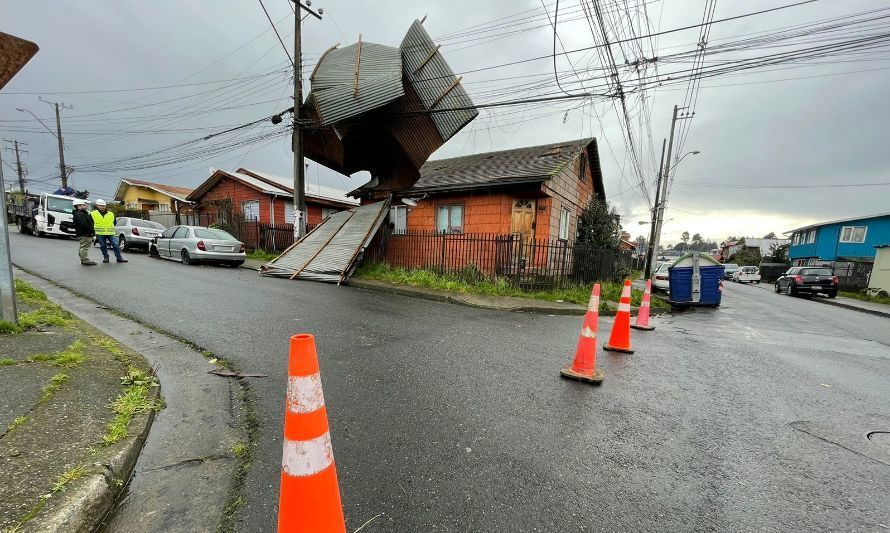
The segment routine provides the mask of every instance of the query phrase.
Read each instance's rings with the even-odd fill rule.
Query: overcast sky
[[[119,178],[129,177],[193,187],[208,177],[210,167],[232,169],[242,166],[281,175],[291,175],[291,154],[287,137],[263,140],[211,157],[125,173],[89,173],[77,167],[173,145],[279,112],[291,105],[287,58],[257,1],[97,1],[1,0],[0,30],[34,41],[42,50],[0,94],[0,137],[28,142],[24,156],[31,190],[56,188],[58,170],[56,139],[35,120],[15,108],[28,108],[54,128],[53,110],[37,96],[74,106],[61,112],[67,163],[74,168],[73,185],[93,191],[93,198],[112,196]],[[890,187],[810,188],[726,188],[720,184],[759,186],[890,182],[890,150],[886,148],[888,53],[882,48],[867,57],[824,58],[816,62],[704,79],[682,152],[696,151],[676,167],[665,229],[665,240],[676,241],[684,230],[719,241],[729,235],[761,236],[817,221],[890,211]],[[425,26],[457,73],[551,54],[553,34],[540,0],[377,1],[316,0],[326,13],[322,21],[309,18],[304,25],[304,70],[308,73],[321,53],[333,44],[350,45],[361,32],[364,41],[397,46],[413,20],[427,15]],[[598,99],[481,110],[480,116],[432,156],[438,158],[594,136],[599,139],[607,195],[633,236],[649,232],[637,222],[647,218],[648,207],[631,168],[613,100]],[[886,7],[886,1],[823,0],[810,4],[712,25],[709,45],[746,35]],[[466,73],[462,81],[475,102],[489,102],[556,94],[555,87],[530,88],[530,82],[552,83],[553,65],[549,59]],[[646,91],[652,121],[639,129],[637,100],[629,100],[649,191],[655,178],[653,159],[669,131],[672,106],[683,102],[686,84]],[[648,0],[645,6],[653,32],[701,23],[705,0]],[[576,0],[560,1],[559,36],[567,50],[591,46],[593,36]],[[286,0],[263,0],[291,52],[293,43],[293,15]],[[695,48],[699,29],[661,35],[657,40],[658,56]],[[754,0],[742,2],[717,1],[715,20],[791,3]],[[307,180],[347,190],[362,184],[367,176],[344,177],[312,163]],[[578,53],[556,65],[560,73],[574,67],[583,80],[594,55]],[[523,11],[497,31],[481,35],[472,29]],[[616,2],[605,0],[599,5],[612,10]],[[12,154],[4,149],[3,161],[12,164]],[[7,166],[3,172],[8,181],[14,176]],[[589,86],[575,82],[570,92]],[[545,0],[552,16],[554,0]],[[512,28],[525,30],[502,36]]]

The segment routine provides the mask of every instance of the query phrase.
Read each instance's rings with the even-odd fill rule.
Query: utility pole
[[[14,324],[17,323],[17,314],[14,291],[14,283],[8,234],[8,221],[5,186],[3,175],[2,161],[0,164],[0,207],[2,211],[0,215],[0,319]]]
[[[662,174],[664,162],[666,139],[663,139],[661,155],[661,161],[658,169],[655,200],[651,213],[649,246],[648,246],[644,272],[644,279],[649,279],[654,272],[652,267],[657,257],[657,251],[655,248],[657,215],[660,204],[662,181]]]
[[[20,152],[19,145],[26,143],[21,143],[17,140],[13,140],[3,139],[7,142],[11,142],[14,143],[14,150],[16,158],[16,168],[18,179],[19,184],[20,192],[24,193],[25,189],[24,170],[20,158]]]
[[[673,145],[676,124],[678,119],[678,111],[685,108],[681,108],[675,105],[673,111],[671,129],[666,156],[663,161],[663,169],[660,180],[660,190],[656,193],[660,197],[656,207],[656,214],[654,238],[650,245],[657,250],[660,241],[660,237],[663,223],[664,211],[666,203],[667,191],[671,167],[670,163]]]
[[[60,108],[71,109],[73,108],[70,106],[66,106],[57,102],[52,102],[38,98],[43,102],[53,105],[55,109],[57,127],[57,131],[56,135],[58,143],[60,175],[62,189],[67,188],[68,184],[68,179],[67,170],[64,159],[63,139],[62,135],[60,119]]]
[[[303,143],[303,135],[301,122],[302,86],[302,59],[301,48],[302,10],[306,10],[310,14],[320,20],[323,12],[320,8],[317,13],[308,7],[312,3],[307,0],[305,6],[298,0],[292,0],[295,5],[294,60],[294,108],[293,115],[294,127],[292,135],[292,147],[294,154],[293,170],[294,174],[293,200],[294,216],[294,236],[296,240],[306,235],[307,210],[305,196],[305,173]]]

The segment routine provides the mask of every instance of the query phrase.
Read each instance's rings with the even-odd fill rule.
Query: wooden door
[[[535,200],[529,199],[518,199],[513,202],[511,220],[511,234],[519,234],[521,237],[523,258],[528,258],[531,252],[535,231],[536,205]]]

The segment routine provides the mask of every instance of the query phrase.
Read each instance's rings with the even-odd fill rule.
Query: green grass
[[[77,340],[67,348],[59,353],[57,357],[52,362],[53,365],[68,369],[78,365],[84,361],[85,357],[84,351],[86,344],[81,340]]]
[[[81,464],[70,469],[59,476],[51,489],[54,494],[65,490],[65,487],[69,484],[81,478],[86,473],[86,469],[85,465]]]
[[[15,292],[18,298],[24,302],[35,304],[48,302],[46,295],[26,282],[20,279],[15,279]]]
[[[23,329],[18,325],[8,321],[0,320],[0,335],[7,334],[13,334],[20,333]]]
[[[0,359],[0,367],[8,366],[16,364],[17,362],[16,360],[9,358],[4,358]]]
[[[361,266],[356,273],[357,277],[368,279],[398,283],[439,290],[485,295],[518,297],[554,301],[563,301],[587,306],[593,284],[579,285],[550,290],[523,290],[511,284],[504,278],[487,279],[480,277],[475,269],[469,268],[462,273],[452,274],[441,274],[425,269],[409,269],[390,266],[384,263],[375,263]],[[623,288],[623,282],[608,282],[601,282],[601,310],[608,310],[607,301],[618,302]],[[632,290],[632,305],[639,305],[642,298],[642,291]],[[651,307],[665,307],[668,305],[659,299],[652,298]]]
[[[67,374],[60,372],[53,376],[48,384],[43,387],[43,394],[40,401],[44,402],[50,399],[61,387],[68,379]]]
[[[841,296],[879,304],[890,305],[890,297],[878,296],[872,296],[868,294],[861,292],[854,292],[840,291],[839,294]]]
[[[256,249],[246,253],[246,258],[263,261],[269,261],[278,257],[279,253],[273,252],[268,252],[264,250],[260,249]]]
[[[41,327],[52,326],[64,327],[70,324],[73,320],[73,316],[58,305],[46,302],[40,307],[31,311],[26,312],[19,315],[19,326],[24,329],[36,329]]]
[[[143,382],[139,384],[132,384],[112,403],[111,408],[115,414],[114,419],[107,425],[105,433],[102,437],[104,446],[108,446],[117,442],[128,435],[129,426],[135,414],[152,410],[159,410],[163,403],[150,397],[151,385]],[[129,374],[133,374],[132,368]]]
[[[7,429],[7,434],[13,432],[17,428],[22,425],[28,420],[28,416],[22,416],[15,418],[12,422],[8,424]]]

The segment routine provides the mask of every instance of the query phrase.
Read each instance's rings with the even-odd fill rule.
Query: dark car
[[[833,298],[837,296],[838,288],[838,279],[830,268],[820,267],[792,267],[776,281],[774,290],[778,293],[783,292],[788,295],[793,296],[800,294],[811,296],[821,293]]]

